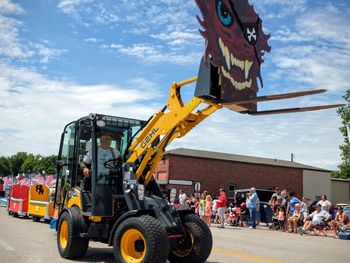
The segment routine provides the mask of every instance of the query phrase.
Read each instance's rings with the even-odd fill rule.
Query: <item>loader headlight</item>
[[[137,188],[138,198],[140,201],[144,200],[145,190],[145,186],[141,184],[139,184]]]

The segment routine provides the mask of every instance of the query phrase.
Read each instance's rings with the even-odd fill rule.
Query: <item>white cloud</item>
[[[91,38],[87,38],[83,40],[86,42],[91,43],[96,43],[100,41],[101,40],[92,37]]]
[[[195,8],[195,2],[186,0],[171,1],[167,0],[159,0],[150,2],[142,0],[119,1],[117,6],[111,1],[104,0],[99,2],[92,0],[77,1],[67,0],[61,0],[57,7],[63,12],[81,23],[91,27],[98,24],[97,16],[108,20],[108,17],[115,16],[123,19],[113,19],[107,23],[101,23],[108,25],[109,23],[113,24],[113,28],[120,30],[121,35],[127,35],[134,34],[144,38],[141,44],[134,40],[130,44],[130,37],[109,43],[109,46],[120,54],[144,59],[147,63],[154,62],[169,62],[177,64],[183,63],[187,64],[193,62],[196,58],[201,57],[194,52],[187,52],[187,50],[193,50],[200,45],[203,45],[202,37],[197,32],[198,25],[194,15],[192,12]],[[108,48],[108,40],[104,40],[103,48]],[[188,30],[188,28],[194,28],[194,24],[196,29]],[[158,41],[154,45],[154,40]]]
[[[305,12],[296,19],[295,31],[284,25],[274,34],[273,41],[283,42],[284,46],[273,50],[271,57],[272,60],[279,69],[271,73],[270,77],[277,79],[285,78],[289,80],[290,86],[297,84],[304,84],[311,88],[326,88],[335,93],[339,94],[350,88],[350,32],[346,27],[350,22],[350,18],[339,13],[342,11],[331,5],[324,9],[315,9]]]
[[[11,2],[11,0],[1,0],[0,3],[0,14],[13,14],[17,15],[25,13],[24,12],[20,5],[16,4]]]
[[[0,36],[1,34],[0,43],[0,54],[7,57],[12,58],[24,58],[30,56],[30,53],[26,50],[19,39],[19,28],[21,24],[18,20],[5,16],[0,13]]]
[[[68,53],[68,50],[66,49],[56,49],[48,47],[51,44],[47,41],[42,42],[44,43],[37,43],[33,45],[36,51],[36,54],[39,58],[38,62],[45,63],[47,63],[52,60],[62,56],[63,55]]]
[[[146,119],[158,109],[154,104],[155,95],[151,87],[156,87],[155,83],[141,79],[131,80],[128,88],[123,88],[112,85],[82,85],[62,80],[52,80],[35,71],[24,68],[15,67],[5,63],[0,63],[0,110],[2,118],[0,125],[1,155],[10,155],[20,151],[26,151],[41,154],[55,154],[57,150],[59,141],[59,134],[68,122],[94,112],[126,117]]]
[[[20,15],[24,13],[24,10],[18,4],[14,4],[7,0],[1,0],[0,5],[0,36],[1,34],[0,43],[0,58],[6,58],[11,60],[16,59],[24,60],[29,58],[38,57],[38,60],[35,60],[35,62],[47,63],[51,60],[60,56],[68,52],[67,50],[63,49],[64,50],[56,49],[49,46],[53,45],[47,40],[44,40],[39,43],[26,42],[21,40],[20,34],[20,30],[22,25],[21,21],[10,16],[16,15]]]
[[[107,7],[106,1],[84,0],[61,0],[57,6],[60,11],[70,16],[77,21],[83,25],[87,26],[91,26],[92,24],[105,25],[112,25],[116,23],[119,19],[114,10]]]
[[[198,31],[193,32],[186,30],[188,31],[175,31],[167,33],[153,34],[149,35],[153,38],[159,40],[166,41],[168,45],[173,46],[182,46],[186,44],[189,44],[195,41],[202,40],[202,38],[198,32]]]
[[[119,44],[111,44],[110,47],[115,50],[119,53],[140,59],[141,59],[147,62],[157,63],[161,63],[168,62],[176,64],[190,64],[198,61],[201,55],[198,53],[192,52],[188,54],[184,55],[176,53],[168,52],[170,51],[164,49],[161,45],[157,46],[149,44],[134,44],[130,47],[126,46],[123,46]]]
[[[296,0],[292,1],[286,0],[251,0],[248,2],[251,2],[259,13],[263,13],[264,14],[264,18],[271,18],[269,19],[281,18],[295,14],[303,11],[306,9],[307,1],[308,0]]]

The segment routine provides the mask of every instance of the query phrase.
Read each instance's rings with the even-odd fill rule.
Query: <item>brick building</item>
[[[155,177],[164,190],[171,188],[183,189],[188,193],[192,193],[196,182],[200,183],[200,191],[206,190],[213,195],[218,194],[218,189],[221,187],[225,188],[228,195],[232,197],[235,189],[249,188],[253,186],[263,189],[273,189],[277,187],[291,191],[295,191],[298,197],[305,196],[311,199],[315,199],[323,194],[330,196],[331,186],[330,175],[330,171],[294,162],[273,159],[253,157],[231,154],[179,148],[173,150],[167,151],[155,172]]]

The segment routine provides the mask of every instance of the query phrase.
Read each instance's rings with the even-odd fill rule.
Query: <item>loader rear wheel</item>
[[[210,255],[212,248],[212,236],[209,228],[197,215],[189,214],[184,217],[182,224],[183,223],[186,234],[186,238],[174,249],[170,251],[168,259],[169,259],[171,263],[191,263],[189,262],[204,263]]]
[[[140,217],[134,217],[126,219],[118,228],[115,234],[113,244],[115,261],[119,263],[144,263],[148,262],[157,263],[162,263],[166,262],[169,250],[169,246],[167,234],[164,228],[158,220],[148,215],[145,215]]]
[[[73,220],[72,216],[76,216],[73,212],[71,216],[68,212],[65,212],[61,215],[58,226],[57,239],[58,249],[60,254],[63,258],[70,259],[81,258],[86,254],[88,247],[89,240],[84,238],[78,237],[73,237]]]

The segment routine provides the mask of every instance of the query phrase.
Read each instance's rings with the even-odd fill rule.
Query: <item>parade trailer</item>
[[[37,222],[41,220],[42,218],[46,221],[50,221],[53,216],[54,212],[54,202],[50,200],[51,195],[49,187],[43,184],[36,184],[38,185],[33,185],[30,187],[29,194],[29,205],[28,209],[29,213],[29,216],[32,216],[33,221]]]
[[[25,185],[16,184],[11,187],[10,191],[8,209],[9,214],[15,216],[13,217],[23,216],[27,216],[28,214],[28,198],[29,186]]]

